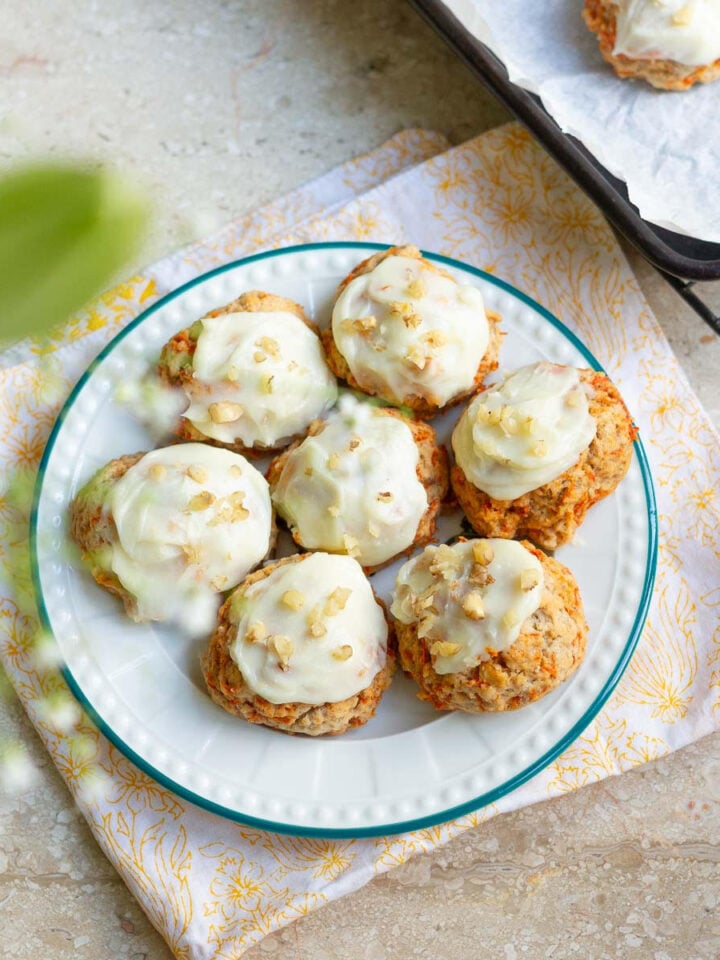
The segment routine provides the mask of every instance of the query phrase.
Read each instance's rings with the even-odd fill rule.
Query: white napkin
[[[91,358],[122,325],[165,291],[213,266],[259,249],[309,241],[364,239],[390,243],[409,242],[453,256],[501,276],[541,302],[582,337],[620,387],[640,428],[656,480],[661,533],[657,587],[648,622],[633,660],[610,701],[582,736],[545,771],[496,803],[454,822],[405,834],[374,839],[328,840],[284,837],[241,826],[200,810],[152,781],[115,750],[69,702],[65,685],[36,643],[36,621],[23,605],[24,583],[16,552],[27,520],[7,498],[0,500],[0,658],[19,696],[101,846],[177,957],[187,960],[233,960],[268,933],[331,900],[357,889],[376,875],[498,813],[569,791],[663,755],[717,728],[720,719],[720,459],[717,435],[694,397],[611,232],[600,214],[519,125],[510,124],[447,152],[441,138],[415,130],[399,135],[378,151],[229,226],[219,236],[174,255],[112,291],[69,324],[49,355],[26,345],[26,359],[0,371],[0,462],[6,475],[35,465],[60,401]]]

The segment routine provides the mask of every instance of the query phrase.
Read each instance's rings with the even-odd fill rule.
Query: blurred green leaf
[[[147,219],[146,206],[142,195],[114,173],[67,165],[39,165],[9,173],[0,179],[0,335],[4,341],[35,334],[44,334],[82,307],[108,284],[119,269],[136,251]]]

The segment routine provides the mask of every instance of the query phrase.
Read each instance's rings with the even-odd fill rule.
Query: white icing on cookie
[[[538,559],[517,541],[493,538],[425,548],[424,552],[402,566],[397,576],[391,613],[403,624],[418,623],[418,637],[427,639],[435,670],[439,675],[462,672],[489,658],[492,651],[504,651],[518,638],[523,624],[540,606],[544,581],[544,572]]]
[[[111,567],[127,591],[136,597],[140,620],[179,620],[186,616],[194,617],[193,604],[205,609],[219,592],[232,588],[267,555],[273,518],[268,486],[263,476],[239,454],[202,444],[189,443],[170,446],[149,452],[112,485],[106,506],[117,529],[117,540],[112,546]]]
[[[350,554],[366,567],[379,564],[412,545],[419,522],[428,507],[427,494],[417,475],[419,454],[411,430],[404,421],[346,394],[318,434],[306,438],[289,456],[272,494],[276,508],[305,547]]]
[[[452,437],[452,445],[456,460],[468,480],[491,497],[500,500],[513,500],[554,480],[576,463],[580,455],[595,438],[596,422],[589,412],[587,393],[576,369],[542,361],[519,369],[474,398],[458,421]]]
[[[619,0],[618,6],[615,47],[612,53],[625,55],[634,59],[650,59],[671,60],[687,66],[701,66],[711,64],[720,57],[720,0]]]
[[[193,358],[193,381],[183,387],[191,403],[183,415],[205,436],[229,444],[239,441],[245,446],[275,447],[303,432],[312,420],[326,413],[337,399],[336,381],[326,364],[319,338],[299,317],[287,311],[230,313],[203,319]]]
[[[314,705],[338,702],[353,696],[369,686],[386,661],[388,629],[384,614],[360,565],[350,557],[315,553],[307,555],[300,561],[279,566],[264,578],[238,592],[232,600],[231,619],[233,634],[229,650],[250,689],[272,703],[305,703]]]
[[[333,309],[332,330],[336,345],[362,389],[402,404],[410,396],[420,397],[435,405],[442,406],[472,388],[478,367],[488,348],[489,329],[481,292],[474,287],[460,284],[430,268],[424,261],[413,258],[394,255],[386,258],[370,272],[354,278],[341,292]]]

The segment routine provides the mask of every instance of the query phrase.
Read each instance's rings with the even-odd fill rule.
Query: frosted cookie
[[[129,616],[135,621],[180,620],[199,624],[215,617],[218,594],[233,588],[266,556],[276,535],[268,486],[263,476],[239,454],[202,444],[188,443],[121,457],[103,466],[81,489],[71,504],[71,533],[96,581],[121,599]]]
[[[461,540],[452,546],[427,546],[423,553],[404,564],[397,575],[391,612],[395,618],[401,668],[420,685],[419,697],[441,710],[459,710],[475,713],[515,709],[537,700],[566,680],[579,665],[586,649],[587,629],[577,584],[567,568],[527,542],[498,539]]]
[[[224,603],[202,664],[210,697],[231,714],[290,733],[338,734],[367,722],[374,714],[380,698],[391,682],[395,664],[388,642],[391,635],[386,616],[359,564],[351,558],[318,553],[298,555],[278,561],[251,575]]]
[[[329,328],[321,333],[330,366],[336,374],[357,389],[430,417],[475,391],[487,374],[497,367],[500,338],[498,316],[485,310],[482,294],[473,286],[463,285],[423,257],[415,246],[391,247],[360,263],[340,285]]]
[[[256,291],[243,294],[230,304],[210,313],[172,338],[162,350],[158,370],[162,382],[183,389],[189,403],[177,425],[176,434],[184,439],[205,441],[242,452],[279,449],[305,431],[310,422],[328,412],[337,398],[336,380],[327,365],[316,329],[307,318],[301,306],[288,299],[271,294]]]
[[[458,500],[475,531],[482,536],[527,538],[549,551],[570,540],[589,508],[616,488],[629,469],[636,431],[619,393],[604,373],[541,362],[516,370],[499,383],[476,395],[462,414],[453,432],[452,443],[456,463],[451,472],[451,482]]]
[[[287,522],[295,540],[301,547],[349,554],[368,569],[377,568],[414,546],[425,543],[434,533],[437,515],[448,488],[447,456],[428,424],[407,419],[396,410],[381,408],[345,395],[326,421],[314,423],[305,439],[295,444],[273,461],[267,473],[276,510]]]
[[[584,19],[590,30],[597,35],[601,54],[621,78],[642,78],[657,88],[680,91],[687,89],[697,82],[707,83],[720,76],[720,0],[585,0]]]

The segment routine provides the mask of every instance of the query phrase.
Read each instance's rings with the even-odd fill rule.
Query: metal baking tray
[[[693,289],[694,281],[720,280],[720,245],[672,232],[645,221],[630,201],[624,182],[610,174],[577,139],[563,132],[535,95],[510,82],[506,68],[490,49],[474,37],[447,8],[443,0],[410,0],[411,4],[435,29],[487,87],[536,137],[554,158],[602,210],[618,231],[642,253],[667,279],[706,323],[720,334],[720,320]]]

